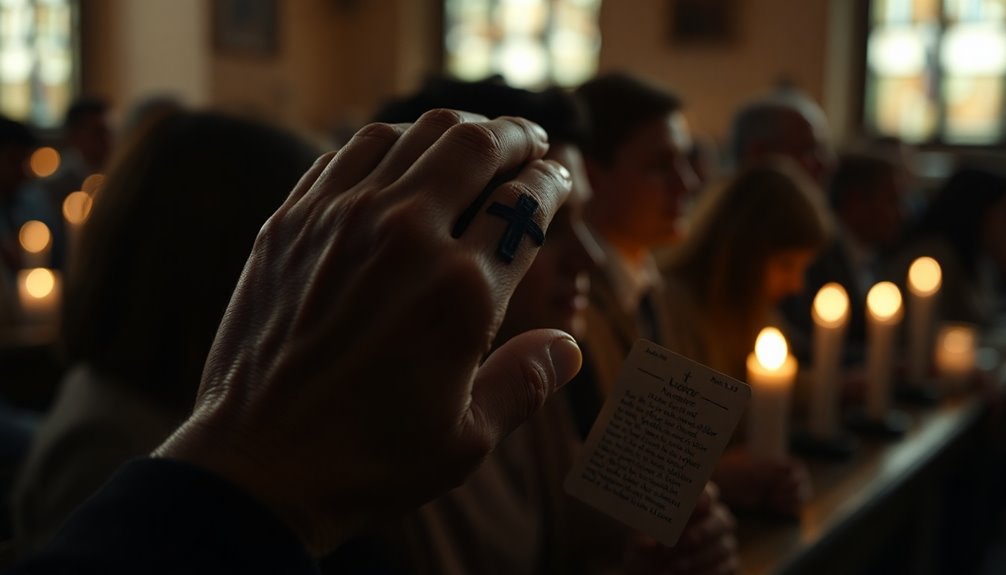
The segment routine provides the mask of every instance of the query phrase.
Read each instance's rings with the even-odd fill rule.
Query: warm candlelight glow
[[[930,257],[920,257],[913,262],[908,273],[908,280],[909,289],[918,296],[928,296],[933,294],[941,287],[942,275],[941,268],[938,262],[934,259]]]
[[[867,305],[868,309],[873,316],[879,320],[884,321],[890,320],[896,317],[902,309],[902,299],[901,294],[897,287],[892,282],[880,282],[872,287],[868,293],[867,298]]]
[[[72,224],[81,224],[88,218],[92,204],[92,200],[90,195],[83,191],[77,191],[68,195],[63,203],[63,214],[67,221]]]
[[[53,291],[55,284],[55,276],[49,269],[43,268],[35,268],[28,273],[25,282],[25,287],[29,295],[35,298],[40,299],[44,298],[49,295]]]
[[[956,327],[951,327],[945,332],[942,343],[944,348],[948,353],[955,354],[962,354],[971,351],[974,347],[974,335],[972,330],[966,328]]]
[[[846,319],[849,308],[849,299],[845,289],[838,283],[828,283],[819,290],[813,302],[813,313],[820,322],[828,326],[836,326],[842,324]]]
[[[784,336],[777,328],[771,327],[767,327],[761,331],[756,341],[755,348],[755,355],[759,363],[767,369],[773,371],[780,369],[787,360],[788,352],[788,347]]]
[[[51,235],[49,229],[42,221],[32,220],[25,223],[21,228],[19,234],[19,238],[21,245],[25,251],[34,254],[40,253],[50,245]]]
[[[48,177],[58,170],[60,163],[60,156],[57,150],[51,147],[41,147],[34,151],[31,156],[29,162],[31,170],[37,177]]]
[[[104,182],[105,176],[99,173],[89,175],[83,182],[81,190],[92,196],[100,189]]]

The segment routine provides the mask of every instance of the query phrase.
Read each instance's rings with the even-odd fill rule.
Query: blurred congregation
[[[529,330],[553,327],[576,338],[584,363],[576,377],[494,450],[463,484],[403,516],[383,518],[318,558],[321,573],[654,573],[1003,573],[1006,565],[1006,1],[998,0],[197,0],[0,0],[0,567],[44,550],[69,517],[125,463],[155,451],[193,411],[207,357],[259,232],[322,153],[339,150],[373,121],[398,126],[442,120],[440,109],[532,120],[548,135],[548,158],[564,168],[573,184],[494,333],[492,349]],[[642,337],[751,385],[753,398],[674,548],[666,547],[563,493],[563,482],[635,342]],[[420,290],[422,277],[393,289]]]

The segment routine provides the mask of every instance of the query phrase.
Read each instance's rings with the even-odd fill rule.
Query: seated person
[[[628,530],[565,495],[562,483],[581,440],[563,396],[546,404],[541,413],[509,436],[466,483],[374,537],[352,542],[327,560],[324,567],[334,573],[370,572],[461,573],[593,573],[617,569],[635,573],[658,573],[676,569],[675,573],[733,572],[737,562],[732,518],[711,487],[707,489],[678,548],[671,550]],[[550,148],[546,157],[564,166],[572,176],[572,193],[548,227],[548,239],[512,296],[493,348],[526,331],[543,328],[561,329],[579,338],[586,330],[584,311],[589,288],[589,272],[601,254],[582,218],[591,193],[577,145],[581,119],[573,102],[558,89],[535,94],[491,82],[468,84],[436,79],[414,97],[387,107],[379,116],[385,121],[406,121],[434,106],[466,108],[491,115],[518,114],[539,122],[549,134]]]
[[[785,156],[797,163],[815,183],[823,189],[827,183],[834,164],[827,118],[819,105],[806,95],[792,87],[782,87],[771,94],[748,102],[735,115],[731,131],[731,150],[734,166],[738,169],[755,165],[774,156]]]
[[[35,549],[46,542],[74,508],[100,487],[116,468],[128,460],[151,452],[191,413],[206,356],[257,233],[317,155],[300,140],[274,129],[212,114],[179,113],[165,117],[131,142],[112,170],[94,202],[65,291],[61,336],[69,365],[53,407],[35,439],[19,479],[15,499],[15,531],[22,549]]]
[[[1003,280],[1006,276],[1006,175],[999,170],[974,166],[965,166],[956,170],[938,190],[916,224],[907,233],[891,265],[893,276],[904,283],[910,265],[916,257],[927,256],[937,259],[942,269],[942,282],[938,298],[938,320],[973,323],[980,327],[990,327],[1003,320]]]
[[[804,290],[783,303],[782,308],[788,322],[794,353],[803,361],[809,359],[809,344],[812,331],[811,307],[818,290],[827,283],[836,282],[844,287],[850,299],[850,318],[846,333],[845,365],[861,363],[866,339],[866,294],[876,282],[888,279],[885,260],[902,236],[905,219],[905,200],[904,179],[897,164],[879,155],[847,154],[841,157],[829,187],[829,199],[837,224],[834,240],[808,268]]]
[[[707,191],[697,204],[687,238],[670,252],[664,267],[667,301],[675,326],[669,348],[740,380],[746,380],[745,362],[761,329],[777,322],[776,307],[783,298],[802,291],[805,269],[827,241],[831,223],[823,202],[812,183],[789,161],[782,158],[743,170],[722,188]],[[767,510],[790,515],[797,513],[800,505],[809,495],[809,486],[803,467],[795,461],[775,462],[751,461],[741,446],[728,449],[713,479],[721,484],[724,500],[738,508]]]

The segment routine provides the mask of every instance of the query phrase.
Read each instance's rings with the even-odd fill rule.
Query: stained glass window
[[[74,94],[77,74],[77,61],[75,55],[75,27],[76,13],[74,0],[0,0],[0,113],[45,128],[57,125]]]
[[[597,19],[600,0],[445,0],[445,34],[444,43],[447,72],[463,80],[478,80],[493,74],[501,74],[509,84],[520,87],[537,88],[547,84],[576,85],[591,77],[596,70],[600,41]]]
[[[874,0],[871,11],[871,24],[868,42],[865,119],[867,127],[880,134],[899,136],[908,142],[982,145],[1002,143],[1006,138],[1006,101],[1004,91],[1006,83],[1006,0]]]

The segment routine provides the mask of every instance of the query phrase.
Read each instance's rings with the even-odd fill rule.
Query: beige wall
[[[84,68],[83,87],[86,92],[105,95],[113,99],[121,112],[140,99],[151,95],[170,94],[189,104],[202,105],[209,101],[209,55],[207,50],[208,14],[205,0],[90,0],[82,3],[84,28]]]
[[[351,0],[298,0],[294,2],[281,2],[280,25],[280,51],[275,58],[253,58],[223,54],[212,57],[212,96],[215,103],[224,107],[265,116],[278,116],[285,123],[306,129],[327,130],[346,122],[355,125],[366,120],[377,104],[392,95],[415,86],[423,75],[434,69],[439,45],[436,36],[439,21],[437,0],[387,0],[373,1]]]
[[[121,103],[149,91],[170,87],[193,103],[207,103],[317,132],[364,121],[384,98],[413,89],[425,74],[436,69],[439,62],[439,0],[279,0],[279,53],[266,57],[218,53],[210,41],[210,3],[204,0],[85,0],[87,87],[108,93]],[[843,136],[852,122],[850,102],[854,99],[851,11],[862,0],[736,0],[735,38],[722,46],[675,46],[669,37],[671,0],[604,0],[601,12],[602,44],[600,69],[628,69],[674,88],[686,99],[689,116],[696,131],[724,140],[732,112],[745,98],[768,91],[779,79],[790,79],[822,103]]]
[[[769,91],[779,79],[789,79],[820,102],[824,89],[828,3],[821,0],[735,0],[734,39],[722,45],[673,45],[669,34],[672,2],[665,0],[609,0],[603,3],[601,14],[602,44],[600,70],[624,69],[642,74],[678,92],[686,100],[686,113],[696,131],[721,139],[728,134],[731,112],[748,97]]]

